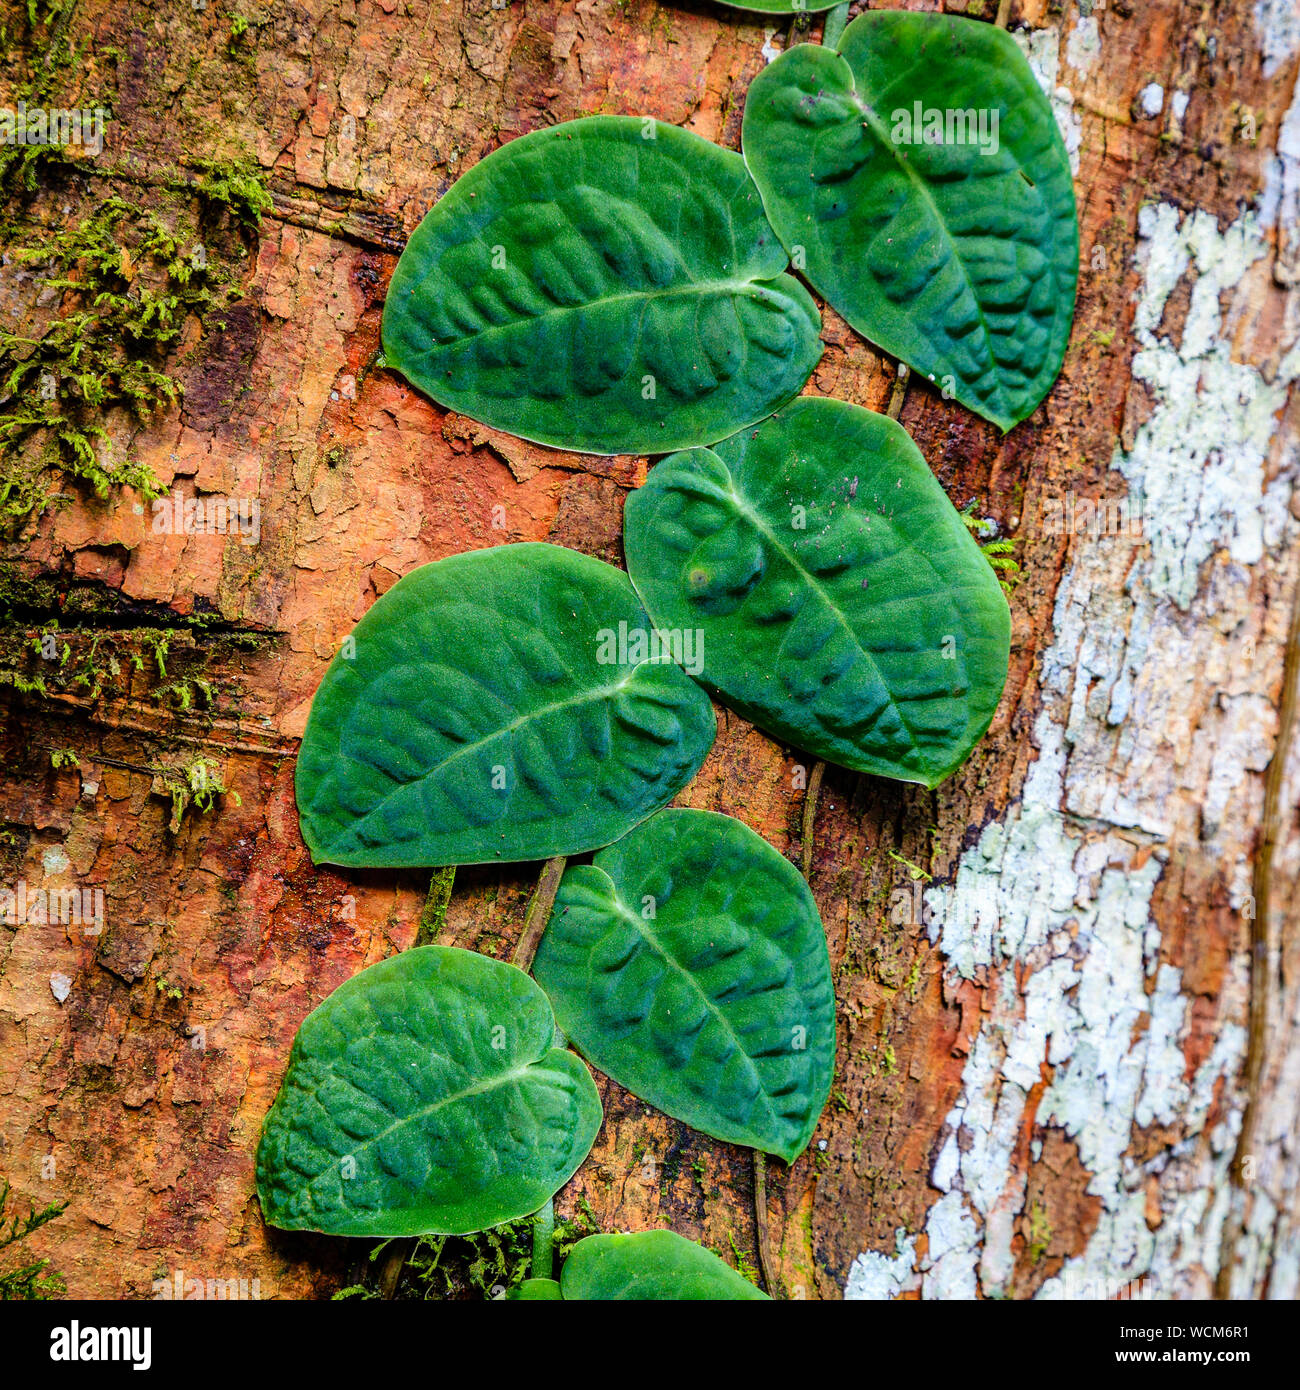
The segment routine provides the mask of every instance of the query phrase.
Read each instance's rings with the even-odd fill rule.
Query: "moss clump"
[[[22,1264],[0,1274],[0,1301],[21,1300],[48,1300],[66,1292],[64,1281],[57,1273],[46,1273],[50,1260],[43,1259]],[[5,1225],[6,1208],[11,1194],[10,1182],[6,1179],[0,1185],[0,1252],[9,1249],[61,1215],[67,1207],[67,1202],[51,1203],[39,1212],[32,1204],[26,1217],[14,1213]]]
[[[221,767],[215,758],[201,754],[187,762],[172,766],[160,764],[153,768],[155,794],[170,797],[172,813],[168,828],[173,835],[179,833],[186,812],[191,807],[201,815],[212,811],[217,796],[229,796],[237,806],[242,803],[240,796],[226,785]]]
[[[1004,592],[1009,595],[1021,577],[1021,566],[1012,556],[1015,544],[1014,540],[998,537],[998,524],[993,518],[975,516],[976,502],[972,499],[959,512],[960,517],[976,540],[980,550],[994,571]]]
[[[18,247],[15,259],[42,269],[42,296],[58,295],[62,312],[43,327],[27,333],[0,331],[0,388],[10,400],[0,430],[0,511],[19,518],[47,505],[40,475],[51,467],[88,483],[101,498],[115,487],[132,487],[150,501],[165,490],[149,469],[129,459],[113,460],[104,416],[117,408],[141,424],[179,399],[181,384],[165,367],[190,315],[205,319],[235,295],[230,276],[202,240],[197,223],[176,213],[170,221],[115,194],[100,202],[86,218],[60,232],[51,243]],[[201,194],[229,206],[237,220],[259,216],[260,202],[227,172],[198,187]]]
[[[533,1217],[528,1217],[482,1232],[461,1237],[431,1236],[418,1238],[407,1254],[392,1297],[401,1300],[442,1301],[472,1298],[497,1299],[529,1276],[531,1270]],[[580,1199],[576,1217],[556,1223],[553,1236],[553,1263],[557,1274],[575,1243],[600,1229],[586,1200]],[[383,1296],[378,1287],[379,1270],[392,1242],[381,1242],[370,1251],[366,1279],[335,1292],[334,1299],[379,1299]]]

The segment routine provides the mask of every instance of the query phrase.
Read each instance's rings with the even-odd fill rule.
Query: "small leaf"
[[[1031,413],[1055,380],[1062,363],[1072,320],[1078,265],[1078,227],[1069,161],[1049,104],[1014,39],[993,25],[944,15],[872,10],[847,25],[836,52],[808,43],[794,46],[758,75],[749,89],[743,121],[743,150],[772,224],[806,277],[859,332],[1005,431]]]
[[[561,1286],[557,1280],[544,1278],[527,1278],[507,1292],[502,1301],[557,1301],[562,1299]]]
[[[767,1296],[705,1248],[670,1231],[660,1230],[632,1234],[596,1235],[585,1238],[574,1247],[561,1272],[562,1297],[566,1300],[600,1300],[611,1301],[666,1300],[767,1301]]]
[[[550,997],[560,1026],[592,1064],[648,1103],[716,1138],[760,1148],[792,1162],[807,1145],[829,1093],[835,1053],[834,996],[823,929],[811,893],[794,867],[742,822],[714,812],[665,810],[563,877],[534,965],[535,976]]]
[[[543,992],[516,967],[461,949],[430,946],[412,949],[373,965],[339,987],[304,1020],[295,1040],[286,1077],[267,1117],[257,1157],[257,1184],[265,1221],[274,1226],[358,1237],[472,1233],[528,1214],[540,1208],[575,1172],[594,1143],[603,1115],[594,1082],[580,1059],[552,1045],[555,1021]]]
[[[388,362],[435,401],[491,426],[546,444],[604,454],[658,452],[719,439],[796,395],[820,357],[820,317],[806,289],[784,272],[787,262],[740,155],[652,118],[592,117],[541,130],[509,142],[466,173],[424,218],[398,262],[383,313],[383,348]]]
[[[960,765],[991,722],[1007,675],[1011,618],[995,575],[904,429],[886,417],[842,402],[804,397],[769,420],[710,449],[679,453],[659,463],[625,506],[625,546],[629,572],[657,627],[699,628],[704,681],[747,719],[814,755],[857,770],[934,787]]]
[[[330,666],[313,703],[298,759],[296,787],[302,832],[315,861],[352,866],[402,867],[527,860],[584,852],[612,841],[673,797],[698,769],[714,739],[715,723],[707,696],[666,657],[645,657],[634,638],[647,638],[649,622],[625,574],[592,558],[546,544],[518,544],[455,555],[414,570],[373,605]]]

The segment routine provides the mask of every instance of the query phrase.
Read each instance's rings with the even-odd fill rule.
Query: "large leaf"
[[[296,786],[302,832],[315,861],[354,866],[421,866],[534,859],[589,850],[615,839],[668,800],[692,777],[711,745],[716,728],[708,699],[661,649],[635,643],[638,632],[649,645],[648,620],[625,575],[611,566],[560,547],[529,543],[465,553],[418,568],[376,601],[330,666],[313,703],[298,760]]]
[[[712,441],[764,416],[798,392],[820,357],[819,314],[804,288],[783,272],[788,260],[769,224],[741,157],[688,132],[648,119],[592,116],[509,141],[463,176],[422,221],[399,260],[384,309],[383,344],[387,360],[434,400],[487,424],[545,444],[598,453],[656,452]]]
[[[792,48],[757,76],[748,93],[743,122],[743,150],[773,225],[812,284],[859,331],[1005,431],[1033,411],[1061,368],[1072,317],[1078,262],[1077,218],[1068,159],[1047,99],[1013,38],[990,24],[942,15],[873,10],[849,23],[836,51],[805,44]],[[926,130],[935,133],[935,112],[942,123],[943,143],[924,143]]]
[[[792,1161],[808,1144],[829,1092],[835,1056],[834,995],[822,925],[808,887],[792,865],[740,821],[710,812],[668,809],[564,875],[533,971],[551,999],[560,1026],[594,1065],[650,1104],[714,1137],[755,1147]]]
[[[567,1300],[633,1301],[638,1300],[767,1300],[767,1296],[707,1249],[672,1232],[661,1230],[625,1235],[594,1235],[577,1242],[561,1271],[562,1297]]]
[[[594,1082],[580,1059],[552,1045],[555,1021],[543,992],[516,967],[461,949],[427,946],[383,960],[343,984],[304,1020],[296,1038],[284,1082],[267,1117],[257,1157],[257,1184],[265,1219],[271,1225],[360,1237],[476,1232],[535,1211],[572,1176],[593,1145],[603,1115]]]
[[[758,726],[822,758],[860,771],[935,786],[959,766],[989,725],[1006,679],[1010,615],[995,575],[904,429],[887,417],[837,401],[803,397],[761,426],[708,449],[675,455],[657,465],[625,507],[625,546],[630,574],[657,626],[698,628],[704,681]]]

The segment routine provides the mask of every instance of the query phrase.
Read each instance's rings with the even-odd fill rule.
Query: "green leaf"
[[[472,1233],[532,1213],[568,1181],[589,1152],[603,1119],[599,1098],[588,1069],[570,1052],[551,1046],[555,1022],[545,995],[521,970],[462,949],[430,946],[412,949],[373,965],[339,987],[304,1020],[295,1040],[286,1077],[267,1117],[257,1157],[257,1184],[265,1221],[274,1226],[356,1236],[398,1236]]]
[[[546,444],[598,453],[660,452],[719,439],[796,395],[820,358],[820,317],[807,291],[784,271],[787,263],[740,155],[652,118],[591,117],[535,132],[508,143],[466,173],[424,218],[398,262],[385,305],[382,335],[386,360],[435,401],[494,427]]]
[[[767,1296],[705,1248],[670,1231],[660,1230],[625,1235],[594,1235],[577,1242],[561,1272],[562,1297],[566,1300],[634,1301],[639,1300],[767,1300]]]
[[[551,999],[561,1028],[592,1064],[651,1105],[717,1138],[758,1148],[791,1162],[806,1148],[829,1092],[835,1056],[834,996],[823,929],[812,895],[794,867],[742,822],[714,812],[665,810],[563,877],[550,921],[534,961],[534,975]]]
[[[1005,431],[1032,412],[1060,371],[1071,325],[1078,265],[1078,228],[1069,162],[1049,104],[1013,38],[993,25],[942,15],[873,10],[849,23],[836,50],[796,45],[759,74],[749,89],[743,121],[743,150],[773,226],[815,288],[861,333]],[[919,110],[922,138],[938,112],[944,143],[911,142]]]
[[[906,432],[888,417],[837,401],[803,397],[760,426],[707,449],[677,454],[658,464],[625,506],[625,546],[629,572],[657,627],[698,629],[704,680],[746,718],[810,753],[850,768],[934,787],[960,765],[991,722],[1007,673],[1011,617],[995,575]]]
[[[644,659],[632,639],[619,647],[618,633],[646,636],[649,622],[626,576],[608,564],[556,546],[530,543],[473,551],[431,563],[410,573],[374,604],[330,666],[313,702],[297,764],[296,789],[302,832],[315,861],[345,865],[402,867],[527,860],[584,852],[612,841],[673,797],[698,769],[713,741],[715,724],[708,697],[663,653]]]
[[[527,1278],[504,1295],[503,1301],[557,1301],[562,1299],[560,1283],[554,1279],[540,1278]]]

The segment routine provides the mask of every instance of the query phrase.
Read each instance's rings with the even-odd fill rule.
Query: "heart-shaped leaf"
[[[1049,104],[1013,38],[993,25],[944,15],[872,10],[847,25],[836,51],[805,44],[793,47],[757,76],[749,90],[743,120],[743,150],[772,224],[811,284],[859,331],[1005,431],[1032,412],[1060,371],[1072,319],[1078,263],[1077,221],[1069,162]]]
[[[577,1242],[561,1272],[562,1297],[566,1300],[600,1300],[611,1301],[666,1300],[767,1301],[767,1296],[707,1249],[670,1231],[660,1230],[624,1235],[594,1235]]]
[[[497,428],[546,444],[598,454],[657,452],[715,440],[763,416],[798,392],[820,357],[820,316],[805,289],[784,272],[787,262],[740,155],[652,118],[591,117],[535,132],[507,143],[464,175],[421,222],[398,263],[385,304],[382,338],[387,361],[437,402]]]
[[[556,546],[528,543],[459,554],[416,569],[375,602],[328,669],[312,705],[297,764],[296,788],[302,832],[315,861],[352,866],[423,866],[534,859],[589,850],[614,840],[672,797],[698,769],[714,739],[715,724],[708,697],[671,661],[672,644],[658,645],[627,577],[610,565]]]
[[[295,1040],[287,1074],[267,1118],[257,1156],[257,1184],[265,1220],[273,1226],[359,1236],[462,1234],[485,1229],[536,1211],[569,1179],[588,1154],[603,1114],[594,1082],[580,1059],[553,1045],[554,1018],[543,992],[516,967],[461,949],[427,946],[386,959],[344,983],[304,1020]]]
[[[837,401],[802,397],[767,422],[708,449],[677,454],[660,463],[625,505],[625,547],[630,574],[656,625],[700,628],[704,680],[746,718],[808,752],[850,768],[934,787],[960,765],[992,720],[1007,674],[1011,617],[994,573],[905,431],[887,417]]]
[[[534,975],[550,997],[561,1027],[594,1065],[650,1104],[716,1138],[760,1148],[792,1162],[808,1143],[829,1092],[835,1056],[834,996],[823,929],[812,895],[798,872],[766,842],[734,818],[692,809],[663,811],[594,857],[593,864],[567,869],[534,963]]]

